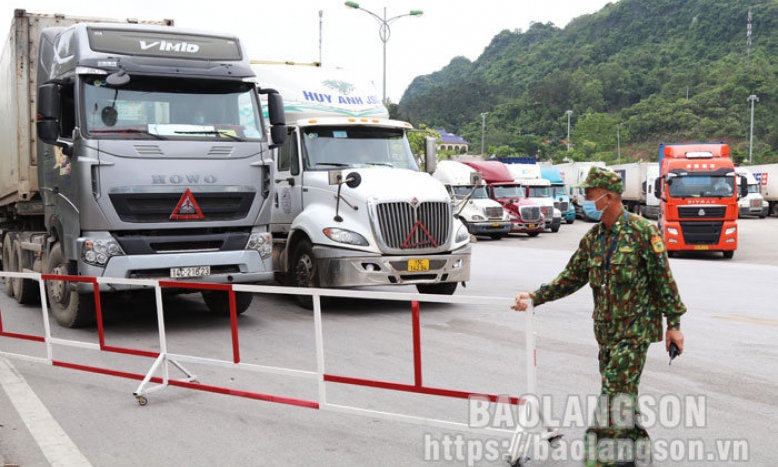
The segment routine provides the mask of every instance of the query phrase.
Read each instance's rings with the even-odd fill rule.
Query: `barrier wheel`
[[[148,399],[144,396],[140,395],[136,395],[138,396],[135,396],[138,402],[139,406],[146,406],[148,403]]]

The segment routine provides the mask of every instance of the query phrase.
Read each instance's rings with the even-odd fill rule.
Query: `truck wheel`
[[[575,220],[576,219],[566,219],[566,224],[573,224]]]
[[[10,234],[6,234],[3,241],[2,260],[2,267],[4,272],[15,272],[13,269],[16,262],[13,252],[12,245],[11,236]],[[8,277],[4,277],[5,287],[5,292],[10,297],[14,297],[14,285],[15,279]]]
[[[83,327],[94,322],[95,318],[95,304],[93,294],[78,294],[68,281],[49,280],[45,285],[50,306],[50,311],[59,325],[69,328]],[[47,268],[48,274],[59,275],[71,275],[68,265],[63,259],[60,243],[55,243],[50,252]]]
[[[450,295],[454,294],[458,284],[457,282],[445,282],[447,283],[423,284],[417,284],[416,287],[419,293],[427,294],[446,295]]]
[[[498,240],[502,239],[505,235],[506,234],[491,234],[489,235],[492,240]]]
[[[734,251],[723,251],[723,256],[725,259],[729,259],[733,258],[734,254]]]
[[[218,314],[229,315],[229,293],[225,291],[209,291],[203,290],[201,294],[204,301],[210,311]],[[243,314],[249,307],[253,298],[253,293],[245,292],[235,292],[236,310],[236,314]]]
[[[318,287],[319,283],[317,266],[317,262],[312,249],[311,243],[306,239],[300,241],[294,251],[293,259],[291,263],[291,285],[295,287],[305,288]],[[313,309],[313,297],[309,295],[298,295],[296,298],[299,304],[306,309]]]
[[[529,232],[528,235],[530,237],[535,237],[539,235],[539,232]]]
[[[30,279],[16,279],[13,285],[14,291],[14,295],[18,303],[23,304],[27,304],[36,303],[40,299],[39,288],[37,281]],[[19,239],[13,241],[13,251],[15,252],[16,264],[16,270],[20,272],[24,271],[23,257],[23,253]]]

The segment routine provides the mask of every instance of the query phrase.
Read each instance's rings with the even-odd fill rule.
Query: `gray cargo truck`
[[[240,40],[235,36],[175,28],[170,20],[147,22],[32,14],[17,9],[0,60],[0,225],[3,271],[75,276],[243,283],[273,281],[272,240],[269,232],[272,160],[269,150],[286,138],[282,101],[276,91],[259,88]],[[94,322],[95,308],[92,283],[48,279],[45,287],[51,314],[62,327],[78,327]],[[5,290],[23,304],[41,299],[36,281],[23,278],[6,279]],[[201,291],[208,308],[219,313],[230,310],[227,291]],[[100,291],[133,291],[144,287],[133,284],[100,284]],[[258,94],[268,94],[270,124],[265,126]],[[251,294],[236,294],[237,312],[243,312],[250,306]],[[195,290],[171,288],[172,293]]]

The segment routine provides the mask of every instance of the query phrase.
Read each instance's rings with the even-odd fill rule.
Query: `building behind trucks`
[[[545,219],[541,211],[540,204],[526,197],[526,188],[514,180],[513,176],[504,163],[498,161],[465,161],[463,162],[482,174],[483,179],[487,184],[489,196],[498,202],[508,211],[512,225],[511,233],[525,233],[532,238],[545,230]]]
[[[748,188],[748,195],[740,198],[738,202],[739,208],[739,216],[756,216],[760,218],[765,218],[769,213],[769,204],[760,193],[760,188],[759,183],[753,173],[746,167],[736,167],[736,174],[745,178]]]
[[[638,163],[619,164],[607,166],[612,170],[617,173],[622,177],[623,192],[621,196],[623,205],[629,211],[647,218],[657,219],[659,212],[659,203],[658,199],[654,194],[655,181],[659,176],[659,164],[656,162],[636,162]]]
[[[446,187],[452,199],[454,215],[465,224],[472,235],[485,235],[497,240],[511,233],[511,221],[508,213],[501,204],[490,198],[481,174],[471,167],[458,161],[443,160],[438,162],[433,177],[441,181]]]
[[[605,163],[600,161],[586,161],[582,162],[569,162],[552,165],[559,170],[566,187],[577,216],[577,217],[587,221],[592,221],[584,212],[582,207],[585,196],[584,190],[580,188],[587,176],[591,167],[595,166],[600,167],[605,167]]]
[[[554,207],[560,211],[563,218],[567,224],[573,224],[576,218],[575,208],[570,201],[570,197],[559,169],[550,165],[541,164],[541,176],[545,179],[549,181],[551,194],[554,201]]]
[[[725,258],[732,258],[738,243],[738,198],[746,196],[748,188],[745,179],[737,177],[733,162],[729,156],[729,146],[724,143],[689,143],[661,144],[659,150],[660,177],[655,182],[655,195],[660,199],[659,229],[663,236],[669,256],[678,252],[721,251]]]
[[[757,165],[742,166],[751,172],[758,183],[760,193],[764,199],[768,204],[768,211],[767,215],[771,215],[778,216],[778,164],[763,164]]]
[[[372,83],[349,71],[310,64],[287,64],[254,61],[253,67],[260,82],[269,84],[283,95],[289,133],[288,141],[275,152],[275,192],[272,211],[274,262],[279,281],[292,286],[341,288],[386,285],[415,285],[420,293],[453,294],[458,284],[469,280],[471,247],[467,227],[454,217],[450,197],[444,185],[429,175],[436,169],[435,139],[427,138],[427,173],[420,172],[406,134],[413,128],[406,122],[391,120]],[[297,299],[303,306],[311,307],[311,296],[301,294]]]
[[[4,272],[31,272],[90,277],[191,280],[221,283],[257,283],[273,279],[271,240],[269,231],[272,160],[253,72],[240,40],[234,36],[179,29],[169,20],[152,23],[28,13],[17,9],[0,60],[2,111],[0,115],[0,227],[2,231],[2,264]],[[90,324],[95,318],[95,299],[91,283],[47,280],[46,289],[50,311],[61,326],[74,327]],[[6,290],[21,303],[38,301],[38,284],[32,279],[6,280]],[[229,294],[225,291],[202,291],[203,299],[212,311],[229,313]],[[286,136],[280,96],[269,93],[273,134]],[[100,291],[134,291],[142,286],[101,283]],[[238,313],[249,307],[252,294],[236,294]],[[202,120],[192,120],[202,110]],[[183,288],[169,292],[195,291]]]
[[[505,164],[512,175],[515,181],[525,188],[526,197],[536,202],[541,208],[541,212],[545,219],[545,228],[555,233],[559,231],[562,218],[561,211],[555,208],[549,181],[541,177],[541,170],[539,164],[536,163],[534,157],[530,160],[526,160],[522,158],[518,158],[521,162]]]

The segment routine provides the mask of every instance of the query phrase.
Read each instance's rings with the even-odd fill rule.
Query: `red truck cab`
[[[500,203],[509,214],[511,222],[511,233],[525,233],[532,237],[536,236],[545,230],[545,219],[541,212],[541,205],[527,197],[527,188],[516,182],[508,168],[501,161],[462,161],[482,174],[482,178],[486,183],[489,196]]]
[[[659,225],[669,256],[681,251],[721,251],[725,258],[732,258],[738,242],[738,199],[748,187],[736,174],[734,163],[729,157],[729,146],[724,143],[685,143],[681,144],[660,144],[659,149],[660,176],[655,183],[655,194],[660,201]]]

